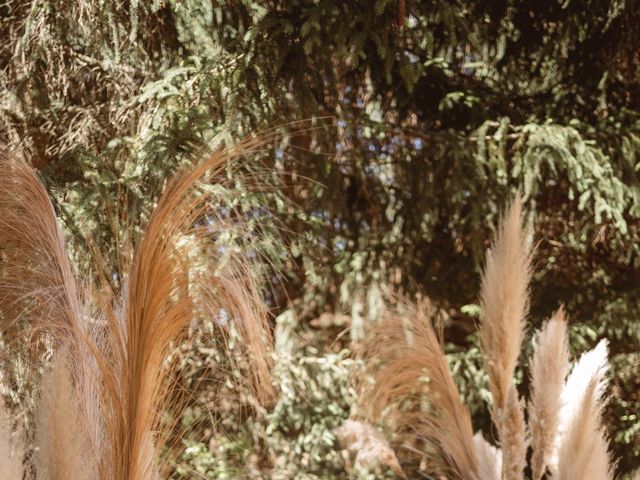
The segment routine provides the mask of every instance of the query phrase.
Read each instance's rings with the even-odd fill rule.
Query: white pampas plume
[[[563,309],[559,309],[543,326],[534,337],[534,351],[531,366],[531,401],[529,405],[529,425],[531,436],[532,452],[531,463],[533,475],[533,480],[541,479],[547,467],[557,433],[562,401],[564,382],[569,370],[569,358],[567,332],[567,327]]]
[[[593,394],[600,398],[604,392],[607,385],[605,376],[609,369],[608,358],[608,342],[603,339],[592,349],[582,355],[574,365],[563,387],[560,400],[562,405],[559,416],[557,432],[551,454],[549,458],[549,467],[552,472],[556,472],[559,459],[559,450],[564,436],[570,427],[570,423],[577,415],[590,384],[595,377],[595,387]]]
[[[491,445],[484,438],[481,432],[477,432],[473,438],[477,455],[478,465],[478,478],[485,480],[501,480],[502,462],[502,453],[500,449]]]
[[[559,450],[559,457],[556,471],[552,475],[552,480],[572,480],[576,479],[613,480],[613,467],[610,460],[607,441],[601,419],[604,402],[600,386],[602,382],[596,373],[588,383],[581,401],[575,413],[569,422],[568,427],[562,438]]]

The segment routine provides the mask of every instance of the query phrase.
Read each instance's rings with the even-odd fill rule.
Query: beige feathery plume
[[[478,460],[478,478],[484,480],[501,480],[502,464],[502,453],[500,449],[491,445],[490,443],[485,440],[481,432],[479,432],[474,435],[474,442]]]
[[[528,245],[527,232],[523,227],[521,199],[518,194],[502,220],[491,249],[487,252],[485,269],[482,276],[480,300],[484,315],[481,323],[480,336],[484,351],[486,368],[488,375],[495,408],[504,408],[507,402],[508,393],[513,382],[513,376],[520,352],[528,309],[528,287],[530,276],[530,249]]]
[[[613,469],[608,450],[608,446],[603,426],[601,422],[602,411],[604,407],[603,393],[599,385],[600,381],[595,375],[588,383],[581,402],[575,414],[570,420],[567,431],[563,436],[559,451],[557,469],[552,475],[552,480],[572,480],[576,479],[609,480],[613,479]]]
[[[90,418],[83,423],[92,425],[91,450],[99,449],[100,437],[95,419],[99,408],[92,383],[89,379],[95,373],[93,354],[87,340],[89,336],[87,325],[82,316],[82,310],[79,294],[66,250],[64,238],[56,217],[53,205],[35,170],[21,156],[8,154],[0,148],[0,244],[2,248],[2,261],[0,265],[0,316],[3,320],[1,329],[11,349],[23,348],[20,352],[27,357],[25,364],[32,366],[37,365],[38,357],[45,343],[56,349],[64,345],[73,361],[69,373],[81,388],[79,394],[83,399],[81,406],[81,416]],[[58,456],[66,456],[65,449],[69,444],[62,442],[56,446]],[[34,367],[29,374],[35,379],[37,374]],[[30,346],[21,344],[30,341]]]
[[[0,478],[8,480],[22,480],[24,476],[23,459],[24,461],[24,446],[21,435],[13,432],[10,424],[10,420],[5,407],[4,401],[0,398]]]
[[[77,389],[73,385],[66,355],[59,354],[53,365],[51,372],[45,376],[40,400],[37,411],[35,442],[37,446],[35,456],[36,478],[40,480],[66,480],[71,478],[79,480],[90,480],[96,478],[97,452],[90,447],[86,425],[82,416],[80,400]]]
[[[543,325],[534,338],[534,351],[531,363],[531,398],[529,406],[529,425],[532,449],[531,465],[533,474],[533,480],[541,479],[547,467],[557,433],[562,401],[561,397],[565,379],[569,370],[569,354],[568,349],[567,326],[562,307]]]
[[[412,431],[418,440],[426,442],[430,466],[435,470],[429,473],[443,475],[447,478],[466,480],[478,480],[478,464],[474,444],[470,415],[463,403],[450,373],[443,349],[432,327],[429,307],[424,303],[416,307],[405,307],[410,311],[405,315],[391,313],[367,335],[363,348],[366,363],[371,369],[374,383],[363,388],[362,405],[366,408],[369,418],[380,419],[383,411],[392,404],[398,408],[391,417],[395,427]],[[412,410],[399,407],[398,402],[414,399]],[[430,405],[427,409],[421,408],[421,398],[427,399]]]
[[[81,478],[86,474],[104,480],[154,480],[163,473],[163,455],[173,452],[166,441],[174,429],[183,393],[171,381],[176,366],[169,360],[170,349],[185,337],[189,324],[205,317],[214,318],[224,310],[229,320],[226,329],[234,329],[241,339],[235,347],[248,360],[256,394],[266,400],[272,392],[269,369],[271,337],[264,306],[243,258],[217,248],[212,238],[227,232],[227,226],[242,228],[243,220],[216,217],[214,190],[205,188],[203,181],[211,171],[219,173],[228,160],[263,149],[276,132],[267,132],[272,136],[252,137],[230,150],[222,151],[170,181],[134,250],[132,264],[122,301],[109,290],[94,299],[101,313],[90,329],[85,318],[53,206],[35,172],[25,161],[0,152],[0,243],[3,252],[0,267],[0,313],[3,335],[10,343],[43,335],[57,351],[65,351],[65,362],[54,368],[55,383],[48,382],[43,391],[37,437],[42,446],[38,461],[40,478]],[[65,440],[62,421],[69,421],[69,433],[76,424],[83,425],[91,438],[87,450],[100,455],[96,461],[89,455],[82,456],[89,466],[73,466],[78,444]],[[202,225],[205,214],[216,223]],[[73,417],[71,403],[78,409]]]
[[[487,252],[486,263],[482,278],[480,299],[484,315],[481,323],[480,334],[493,402],[492,415],[497,428],[503,455],[503,471],[502,475],[505,480],[521,480],[526,460],[526,428],[522,403],[518,400],[513,381],[514,372],[520,352],[528,309],[528,287],[530,276],[530,250],[527,237],[528,233],[523,227],[521,199],[518,194],[508,210],[500,225],[491,249]]]
[[[524,401],[518,398],[518,394],[514,384],[509,391],[505,408],[494,412],[496,426],[502,449],[502,477],[506,480],[522,480],[526,466],[527,438],[526,422],[524,416]]]

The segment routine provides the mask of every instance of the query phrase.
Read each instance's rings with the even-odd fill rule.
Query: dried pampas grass
[[[77,390],[75,385],[83,385],[83,390],[89,391],[89,377],[93,377],[92,365],[94,361],[88,325],[83,316],[83,303],[66,250],[63,235],[55,215],[54,207],[36,173],[24,159],[0,150],[0,316],[3,320],[0,329],[7,344],[7,355],[22,356],[21,363],[26,366],[25,376],[37,384],[38,378],[37,368],[48,349],[64,351],[70,361],[64,366],[71,380],[62,387],[44,378],[42,392],[43,401],[47,406],[62,405],[58,402],[64,395],[68,398],[83,397],[84,393]],[[55,443],[55,455],[72,463],[79,452],[73,442],[56,443],[60,433],[54,430],[61,425],[43,418],[48,414],[43,411],[39,414],[44,422],[37,421],[39,440]],[[70,429],[85,429],[92,432],[90,450],[95,451],[99,446],[99,438],[89,419],[94,421],[97,410],[96,399],[93,395],[87,402],[83,401],[76,416],[68,419]],[[44,432],[47,427],[54,428],[49,433]],[[70,425],[76,419],[81,425]],[[73,390],[64,392],[64,387]]]
[[[599,480],[608,480],[613,478],[613,468],[608,451],[608,446],[601,421],[602,411],[604,403],[598,379],[595,375],[588,383],[574,416],[569,420],[566,431],[562,437],[558,454],[558,462],[551,479],[556,480],[568,480],[580,478]]]
[[[0,478],[7,480],[22,480],[24,477],[24,471],[23,462],[25,451],[22,435],[18,432],[14,432],[11,426],[11,422],[3,400],[0,398]]]
[[[523,226],[521,201],[518,195],[505,215],[487,257],[480,298],[484,314],[479,331],[492,398],[492,414],[500,448],[491,445],[479,432],[473,435],[470,416],[459,395],[448,368],[445,356],[431,324],[432,310],[422,307],[403,307],[371,328],[362,348],[370,380],[360,380],[360,399],[370,409],[361,409],[369,420],[390,419],[397,430],[408,429],[416,442],[426,442],[427,473],[445,478],[493,480],[521,480],[525,478],[528,447],[532,448],[530,465],[533,479],[540,480],[550,473],[553,480],[588,479],[607,480],[613,478],[613,463],[609,456],[601,417],[606,398],[607,344],[603,339],[593,350],[582,355],[569,374],[568,331],[563,309],[559,309],[533,337],[534,350],[531,362],[531,399],[526,420],[524,401],[518,397],[514,376],[526,324],[531,259],[527,231]]]
[[[36,448],[35,459],[36,479],[41,480],[66,480],[71,478],[79,480],[91,480],[96,478],[97,451],[92,448],[89,439],[86,419],[82,417],[82,411],[77,392],[73,385],[68,360],[62,351],[54,361],[51,371],[44,379],[41,397],[37,411],[35,441]]]
[[[63,236],[55,215],[55,211],[47,192],[34,171],[23,159],[12,156],[0,148],[0,243],[2,250],[0,269],[0,311],[3,321],[0,327],[6,342],[14,342],[25,336],[34,340],[44,331],[51,334],[56,341],[75,336],[71,331],[80,328],[81,306],[75,280],[66,250]]]
[[[501,480],[502,470],[502,454],[501,450],[493,446],[485,440],[481,432],[479,432],[474,435],[474,443],[477,454],[478,462],[478,478],[485,480]]]
[[[196,321],[213,318],[224,310],[231,324],[221,328],[225,339],[231,334],[223,330],[231,328],[241,337],[237,348],[251,364],[251,382],[256,396],[264,400],[271,398],[270,357],[271,337],[266,313],[257,288],[241,255],[218,248],[213,238],[231,228],[242,229],[242,218],[216,215],[213,189],[203,186],[213,178],[223,179],[219,172],[229,161],[262,148],[268,137],[250,138],[235,147],[216,154],[170,181],[134,248],[122,296],[113,291],[106,280],[94,290],[78,290],[53,207],[34,170],[23,160],[5,152],[0,155],[0,244],[2,248],[0,270],[0,311],[2,335],[14,349],[23,336],[56,353],[53,368],[42,383],[36,423],[36,466],[38,479],[93,478],[108,480],[154,480],[167,474],[167,458],[176,448],[170,442],[185,395],[174,382],[177,365],[170,356],[172,349],[186,338],[189,325]],[[110,271],[109,266],[98,265],[97,271]],[[201,226],[205,213],[210,224]]]
[[[559,309],[543,326],[533,339],[534,351],[531,363],[531,401],[529,405],[529,421],[531,437],[532,454],[531,463],[533,480],[540,480],[548,466],[559,424],[564,382],[569,370],[569,357],[567,333],[567,326],[563,310]]]
[[[385,408],[396,401],[419,396],[422,392],[429,401],[429,407],[423,409],[420,401],[413,402],[413,410],[400,409],[391,420],[395,427],[401,429],[411,429],[418,438],[426,444],[430,464],[435,472],[448,478],[471,480],[478,479],[478,463],[474,445],[473,433],[470,416],[461,399],[448,367],[442,345],[438,340],[431,322],[431,308],[426,302],[414,307],[406,305],[405,315],[391,314],[373,329],[362,348],[366,364],[371,366],[372,385],[362,387],[361,403],[369,418],[380,418]]]
[[[528,309],[528,287],[530,276],[530,249],[528,245],[528,233],[522,226],[522,207],[520,197],[518,195],[505,215],[491,248],[487,253],[485,268],[482,277],[480,298],[483,315],[480,330],[480,338],[486,360],[485,365],[496,412],[506,408],[521,347]]]
[[[528,287],[531,271],[530,249],[528,243],[528,233],[522,226],[522,206],[519,194],[508,210],[499,228],[491,249],[487,252],[485,269],[482,277],[480,298],[483,315],[480,327],[480,337],[493,400],[492,414],[502,448],[502,475],[504,480],[518,480],[522,478],[526,462],[526,428],[523,403],[519,399],[514,384],[514,374],[521,347],[528,309]]]
[[[372,425],[366,422],[350,420],[346,420],[340,427],[334,429],[333,432],[340,444],[341,448],[347,450],[353,458],[353,464],[358,467],[370,469],[382,466],[390,469],[402,478],[406,477],[399,464],[396,455],[382,433]]]
[[[105,360],[109,368],[103,369],[106,386],[103,401],[106,407],[105,427],[110,446],[102,463],[114,469],[113,478],[152,479],[163,472],[160,449],[174,425],[163,422],[157,413],[175,409],[176,386],[161,379],[170,377],[165,360],[170,347],[183,339],[191,321],[203,314],[214,316],[223,308],[228,313],[243,340],[244,347],[252,362],[253,382],[259,395],[264,397],[271,387],[269,379],[269,356],[270,334],[257,289],[246,277],[242,264],[229,259],[223,269],[209,229],[197,226],[197,221],[206,213],[215,220],[215,228],[222,232],[229,220],[214,216],[216,212],[207,210],[209,191],[193,192],[202,177],[224,166],[229,159],[243,154],[259,145],[250,140],[231,151],[217,154],[193,169],[174,179],[165,190],[134,252],[132,269],[121,305],[115,309],[104,306],[109,327],[107,333],[111,357]],[[194,269],[187,256],[181,252],[185,241],[188,245],[187,250],[195,250],[203,263]]]
[[[593,473],[595,479],[612,479],[612,463],[609,457],[603,426],[601,422],[602,412],[606,400],[605,393],[607,385],[606,375],[609,370],[607,340],[601,340],[595,348],[583,354],[575,364],[565,382],[562,390],[557,433],[552,446],[552,455],[548,463],[554,479],[568,479],[573,472],[581,471],[582,465],[590,466],[585,472]],[[581,464],[577,463],[581,459]]]

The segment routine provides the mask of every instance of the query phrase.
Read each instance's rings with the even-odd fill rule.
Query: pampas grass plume
[[[569,421],[568,428],[562,438],[560,446],[557,468],[552,476],[552,480],[571,480],[578,479],[601,480],[613,480],[613,466],[611,465],[606,438],[601,420],[604,404],[602,392],[599,386],[600,381],[597,376],[593,376],[586,388],[581,401],[574,415]]]
[[[0,398],[0,478],[8,480],[22,480],[24,477],[24,472],[23,463],[25,451],[22,437],[19,432],[13,432],[10,423],[10,419],[5,406],[4,401]]]
[[[232,220],[216,216],[213,189],[200,188],[232,159],[260,150],[276,133],[270,132],[271,136],[251,137],[230,149],[216,153],[169,182],[131,254],[130,271],[122,272],[125,285],[121,297],[103,280],[98,295],[78,291],[53,206],[35,171],[22,159],[0,150],[0,241],[3,256],[0,274],[0,316],[4,321],[1,330],[10,346],[26,339],[42,339],[53,350],[55,360],[52,372],[44,379],[37,416],[35,461],[38,479],[155,480],[166,473],[166,459],[173,452],[168,438],[174,433],[185,394],[172,382],[177,364],[168,360],[171,350],[185,339],[191,322],[214,316],[224,308],[240,338],[236,349],[249,360],[253,390],[260,399],[271,399],[270,362],[271,337],[266,312],[247,266],[240,255],[222,258],[212,239],[211,229],[198,225],[204,215],[215,220],[215,228],[223,232]],[[96,317],[90,322],[85,313],[82,295],[91,301],[88,308]],[[0,448],[7,449],[7,431],[3,431]],[[108,265],[98,265],[98,271],[112,271]],[[234,227],[242,228],[242,216],[238,216]]]
[[[375,382],[363,395],[363,404],[368,406],[370,418],[379,418],[385,408],[400,399],[413,397],[422,386],[431,405],[427,411],[420,409],[412,412],[400,411],[394,419],[397,426],[409,427],[415,431],[417,437],[426,442],[432,454],[428,454],[442,475],[463,480],[477,480],[478,467],[470,415],[463,403],[449,370],[442,346],[438,339],[431,323],[432,309],[427,303],[412,307],[405,305],[406,314],[390,313],[369,334],[363,348],[366,363],[370,365],[382,362],[379,367],[372,367]]]
[[[573,366],[569,375],[564,383],[560,399],[561,405],[559,414],[557,430],[548,464],[551,471],[556,471],[559,460],[560,448],[565,435],[569,430],[571,423],[577,416],[591,382],[595,379],[595,388],[592,395],[602,396],[606,387],[606,374],[609,368],[608,359],[608,345],[606,340],[601,340],[594,348],[582,354],[578,360]]]
[[[522,207],[519,194],[506,213],[497,233],[491,249],[487,252],[485,269],[482,276],[480,300],[484,316],[481,323],[480,336],[486,360],[485,364],[488,375],[495,409],[503,409],[508,401],[509,392],[520,351],[528,309],[528,287],[530,276],[530,250],[527,241],[528,232],[522,226]]]
[[[487,252],[485,269],[482,277],[480,300],[484,316],[480,327],[480,335],[490,387],[494,403],[492,413],[502,448],[503,461],[502,474],[504,480],[521,480],[526,462],[526,425],[524,419],[523,403],[519,399],[513,381],[514,372],[520,352],[528,309],[528,287],[530,276],[530,249],[528,243],[528,233],[523,227],[522,208],[520,196],[518,194],[503,218],[491,249]]]
[[[529,425],[531,436],[532,455],[531,461],[533,480],[540,480],[545,472],[553,448],[554,440],[558,432],[558,426],[562,404],[561,398],[565,379],[569,370],[569,357],[566,321],[563,310],[559,308],[534,337],[534,351],[531,366],[531,400],[529,406]]]
[[[473,437],[478,460],[478,478],[484,480],[501,480],[502,464],[502,453],[500,449],[493,446],[488,442],[486,441],[481,432],[477,432]]]
[[[86,422],[82,415],[81,405],[72,381],[68,361],[65,355],[59,354],[51,370],[45,377],[37,412],[35,442],[37,446],[35,454],[35,463],[38,480],[66,480],[72,478],[78,480],[91,480],[96,478],[97,453],[89,442]]]

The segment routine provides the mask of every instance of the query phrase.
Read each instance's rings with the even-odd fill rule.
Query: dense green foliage
[[[220,192],[255,222],[257,248],[265,260],[265,295],[279,321],[277,330],[282,394],[274,409],[256,418],[233,416],[218,447],[196,437],[183,459],[212,478],[236,478],[247,461],[247,448],[259,456],[253,469],[273,472],[273,478],[343,478],[343,464],[330,430],[348,415],[352,397],[347,382],[351,361],[342,349],[360,336],[389,293],[426,294],[442,307],[451,357],[461,388],[477,411],[474,420],[479,427],[490,424],[479,397],[484,392],[474,328],[481,259],[502,206],[517,188],[523,192],[538,243],[531,319],[535,326],[563,302],[570,316],[573,351],[583,351],[602,337],[610,338],[613,363],[613,398],[607,413],[620,473],[640,466],[640,122],[640,4],[632,1],[465,2],[372,0],[200,1],[3,0],[0,4],[0,137],[29,151],[45,177],[70,237],[79,269],[87,268],[91,245],[114,259],[124,232],[112,219],[143,222],[166,177],[183,163],[254,131],[314,117],[313,127],[266,149],[263,157],[248,159],[234,191]],[[350,335],[339,335],[345,326],[313,321],[326,312],[349,315]],[[208,358],[204,352],[195,352],[194,362]]]

